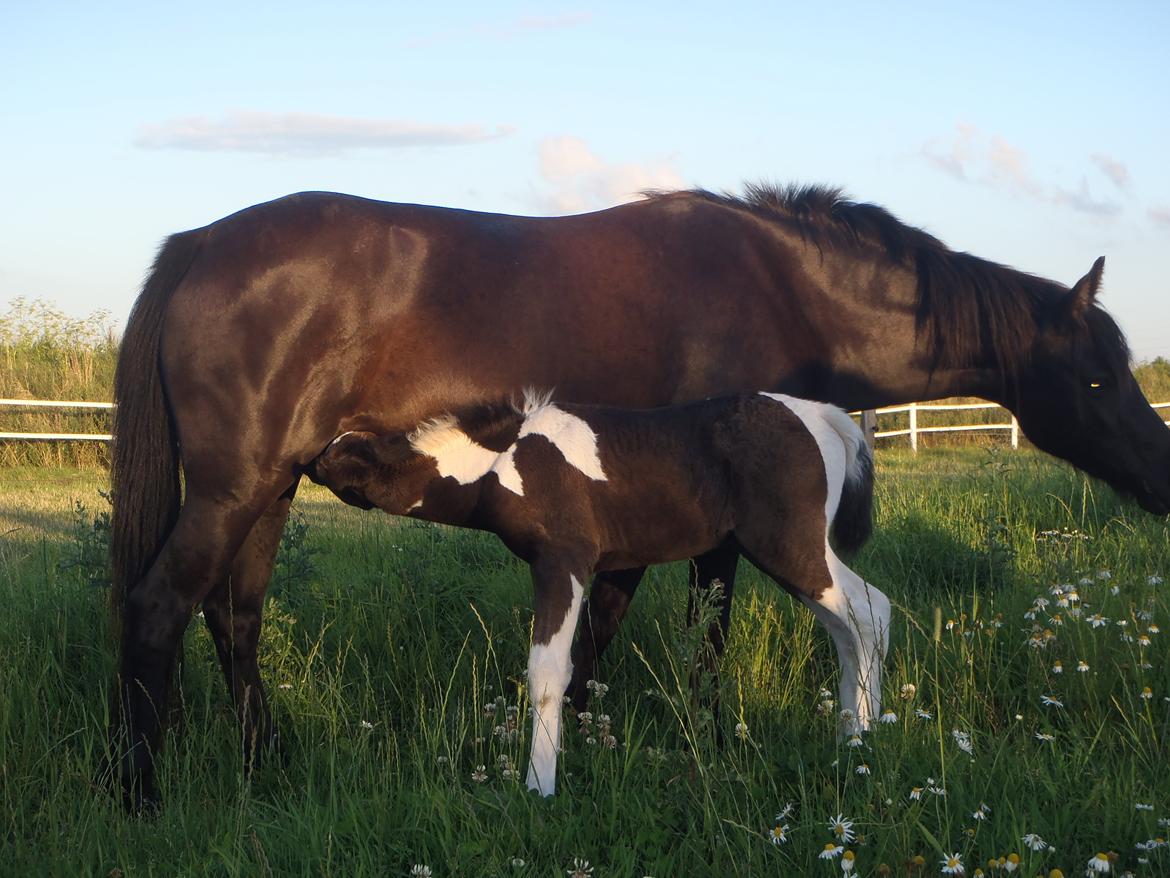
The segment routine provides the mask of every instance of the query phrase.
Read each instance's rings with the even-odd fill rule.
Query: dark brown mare
[[[841,562],[837,553],[856,551],[871,531],[872,459],[861,430],[841,408],[779,394],[745,394],[650,410],[557,404],[528,392],[522,406],[480,406],[428,422],[409,434],[346,433],[333,442],[305,473],[353,505],[493,532],[530,567],[534,591],[534,621],[528,669],[528,693],[533,719],[528,788],[549,796],[554,792],[564,694],[571,675],[570,648],[587,579],[596,573],[684,559],[729,543],[812,610],[832,635],[839,655],[843,733],[864,731],[879,714],[882,664],[890,619],[890,601]]]
[[[526,218],[377,202],[322,192],[296,195],[250,208],[165,242],[126,327],[116,381],[113,538],[114,598],[122,628],[115,766],[133,801],[154,797],[152,751],[159,745],[177,645],[194,609],[201,603],[242,722],[246,753],[271,737],[272,725],[256,661],[262,603],[280,534],[302,469],[344,430],[395,433],[452,408],[499,397],[529,384],[555,388],[559,399],[646,408],[740,390],[768,389],[856,408],[964,394],[1005,403],[1035,444],[1105,480],[1157,515],[1170,511],[1170,435],[1131,377],[1123,335],[1095,302],[1103,261],[1070,288],[951,250],[876,206],[846,202],[834,190],[757,188],[741,199],[696,191],[665,194],[601,212],[562,218]],[[587,628],[574,659],[581,679],[594,674],[595,656],[611,638],[642,575],[637,569],[603,574],[592,585]],[[737,553],[723,547],[695,561],[698,584],[721,579],[730,595]]]

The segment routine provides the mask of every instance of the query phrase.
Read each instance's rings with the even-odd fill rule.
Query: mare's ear
[[[1098,293],[1104,269],[1104,255],[1096,260],[1088,273],[1074,284],[1070,291],[1062,301],[1062,308],[1065,314],[1074,320],[1081,320],[1094,301]]]

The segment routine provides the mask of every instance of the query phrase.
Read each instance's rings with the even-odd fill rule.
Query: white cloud
[[[539,146],[539,166],[541,179],[550,186],[538,196],[539,207],[543,212],[570,213],[600,208],[637,199],[642,191],[649,189],[677,189],[685,186],[682,179],[669,160],[661,160],[649,163],[610,163],[601,158],[579,137],[561,136],[543,140]]]
[[[1094,153],[1090,157],[1104,175],[1110,179],[1118,188],[1123,190],[1127,189],[1130,181],[1128,169],[1123,163],[1103,153]]]
[[[924,143],[920,152],[925,161],[937,169],[964,182],[1006,190],[1040,201],[1099,216],[1116,215],[1123,206],[1115,200],[1094,195],[1087,178],[1083,176],[1076,187],[1045,181],[1032,172],[1028,152],[997,135],[986,137],[976,126],[959,123],[950,139],[936,138]],[[1124,188],[1128,180],[1128,172],[1123,164],[1103,154],[1094,154],[1090,160],[1119,188]]]
[[[1148,210],[1148,217],[1158,225],[1166,228],[1170,228],[1170,208],[1164,207],[1156,207]]]
[[[181,149],[205,151],[235,151],[307,157],[334,155],[353,149],[391,149],[415,146],[440,146],[476,143],[508,135],[514,130],[504,125],[490,130],[478,125],[446,125],[403,120],[356,118],[304,113],[271,113],[256,111],[238,111],[217,119],[200,116],[177,118],[159,124],[144,126],[135,142],[137,146],[154,149]]]

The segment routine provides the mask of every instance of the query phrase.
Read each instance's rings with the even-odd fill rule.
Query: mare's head
[[[1157,514],[1170,514],[1170,431],[1146,400],[1130,369],[1128,347],[1116,323],[1095,303],[1104,265],[1103,257],[1068,292],[1043,305],[1037,321],[1037,332],[1028,362],[1019,370],[1013,408],[1027,437],[1042,450],[1062,458],[1134,498],[1145,510]]]
[[[327,487],[346,503],[366,509],[378,508],[401,515],[420,499],[426,483],[434,477],[433,462],[415,450],[408,435],[399,433],[382,435],[365,432],[351,432],[341,436],[310,464],[305,472],[312,480]]]

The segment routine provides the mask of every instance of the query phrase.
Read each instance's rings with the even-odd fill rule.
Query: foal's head
[[[312,480],[329,488],[348,504],[367,509],[376,507],[394,513],[404,513],[420,500],[428,482],[435,477],[434,460],[414,449],[409,435],[400,433],[382,435],[365,432],[352,432],[343,435],[331,444],[310,466],[307,473]]]

